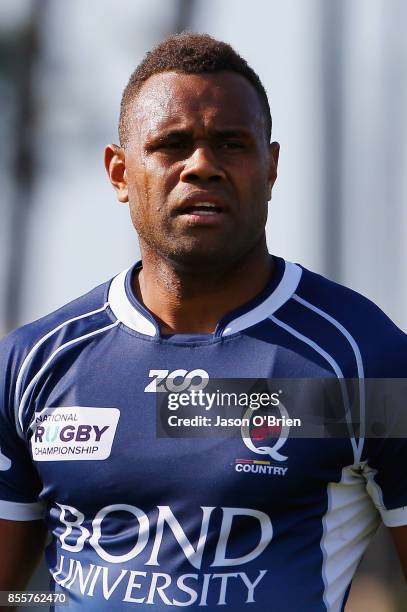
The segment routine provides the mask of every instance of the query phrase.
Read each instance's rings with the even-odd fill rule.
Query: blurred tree
[[[32,83],[39,52],[39,29],[45,5],[41,0],[33,0],[31,4],[28,19],[15,40],[10,66],[14,82],[15,98],[14,123],[12,131],[15,135],[14,144],[14,165],[13,169],[14,179],[13,200],[10,209],[9,231],[11,236],[5,295],[5,325],[7,331],[13,329],[18,325],[21,299],[21,283],[26,255],[26,248],[29,220],[29,215],[34,179],[34,140],[33,135],[36,117]]]
[[[175,15],[174,27],[173,28],[174,33],[180,33],[190,27],[195,6],[195,0],[178,0],[178,6]]]

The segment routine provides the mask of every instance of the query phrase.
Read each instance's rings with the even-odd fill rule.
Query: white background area
[[[274,122],[273,136],[281,145],[279,177],[274,192],[267,229],[270,250],[351,287],[373,299],[403,328],[407,328],[406,236],[407,44],[403,24],[407,23],[407,4],[398,0],[344,0],[328,3],[323,0],[284,2],[277,0],[207,0],[195,2],[190,29],[209,33],[231,43],[247,59],[263,80],[269,95]],[[117,203],[103,168],[103,149],[106,142],[117,141],[116,129],[121,94],[130,73],[146,51],[172,29],[177,2],[122,0],[120,6],[106,0],[72,0],[68,2],[42,2],[41,51],[35,72],[34,91],[38,117],[34,133],[36,174],[33,192],[27,210],[29,230],[23,277],[15,280],[23,285],[18,323],[24,323],[43,315],[106,280],[138,258],[138,245],[126,206]],[[7,217],[14,197],[7,152],[3,152],[0,167],[2,181],[1,282],[12,236],[7,231]],[[30,2],[21,0],[0,8],[1,28],[18,29],[27,14]],[[11,120],[2,123],[10,144],[13,140],[12,109],[6,108]]]

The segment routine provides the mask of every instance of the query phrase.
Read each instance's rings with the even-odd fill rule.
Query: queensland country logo
[[[277,414],[264,414],[251,408],[247,409],[242,420],[241,435],[245,446],[251,452],[251,456],[236,459],[234,468],[236,472],[271,475],[276,476],[284,476],[289,469],[284,463],[289,458],[280,452],[288,439],[290,427],[292,422],[284,405],[280,400],[277,410]]]

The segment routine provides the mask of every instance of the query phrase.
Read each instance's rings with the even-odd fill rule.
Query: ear
[[[272,196],[272,189],[274,184],[277,177],[277,172],[278,162],[279,158],[280,146],[278,142],[272,142],[269,146],[269,164],[268,187],[268,200],[270,200]]]
[[[105,154],[104,158],[105,166],[107,172],[111,183],[116,192],[116,196],[119,202],[124,203],[128,202],[128,190],[126,172],[125,157],[124,150],[116,144],[108,144],[105,149]]]

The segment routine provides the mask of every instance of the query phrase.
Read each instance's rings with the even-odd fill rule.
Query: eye
[[[228,150],[239,150],[244,148],[244,143],[240,141],[234,140],[228,140],[220,143],[220,148]]]
[[[161,148],[166,149],[177,149],[181,148],[185,146],[185,144],[179,141],[174,141],[170,142],[164,143],[161,145]]]
[[[181,150],[185,149],[188,145],[187,141],[185,139],[179,138],[172,138],[170,139],[164,140],[160,142],[157,148],[161,150],[165,150],[174,151]]]

